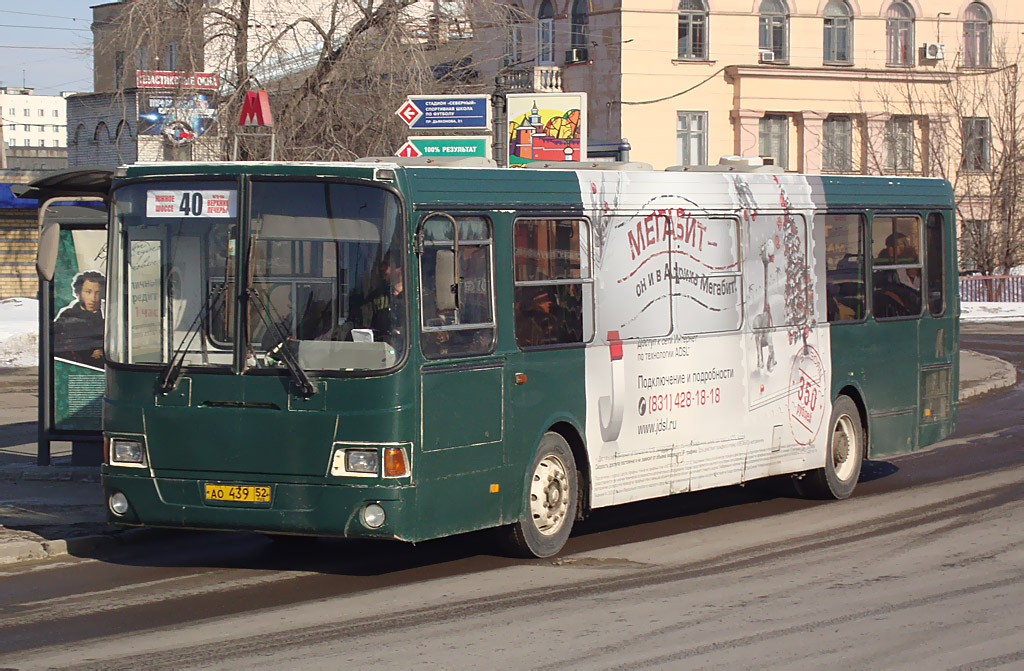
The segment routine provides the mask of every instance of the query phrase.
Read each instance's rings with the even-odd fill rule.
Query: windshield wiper
[[[282,333],[277,325],[273,323],[266,307],[261,299],[257,290],[249,286],[245,291],[250,304],[255,305],[260,316],[268,330],[274,329],[282,340],[269,354],[279,354],[281,360],[287,368],[303,396],[310,397],[317,393],[317,389],[305,371],[300,365],[288,344],[290,337]]]
[[[227,289],[227,283],[218,291],[215,287],[211,287],[210,294],[204,302],[196,317],[173,353],[167,365],[163,370],[159,379],[158,386],[159,392],[165,395],[174,389],[180,376],[186,353],[200,330],[205,316],[219,305]]]

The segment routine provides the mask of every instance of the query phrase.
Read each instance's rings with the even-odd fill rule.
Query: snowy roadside
[[[38,362],[38,300],[25,298],[0,299],[0,367],[27,367],[36,366]]]
[[[0,299],[0,368],[13,367],[29,367],[37,365],[38,332],[38,303],[35,299],[25,298]],[[972,322],[1024,321],[1024,302],[1012,303],[998,303],[964,302],[961,307],[961,321]]]

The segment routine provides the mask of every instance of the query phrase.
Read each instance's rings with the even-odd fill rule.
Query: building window
[[[52,146],[54,147],[58,147],[59,145],[59,141],[55,139],[53,140],[52,141]]]
[[[513,67],[519,64],[523,60],[522,43],[522,27],[521,22],[524,15],[522,9],[515,5],[506,6],[506,11],[505,18],[507,22],[507,28],[503,63],[505,67]]]
[[[708,12],[705,0],[681,0],[679,4],[678,33],[678,58],[682,60],[706,60],[708,56],[707,44]]]
[[[43,117],[44,115],[44,110],[42,109],[38,109],[38,115],[39,117]]]
[[[914,121],[912,116],[894,116],[886,124],[884,140],[885,144],[884,161],[884,169],[891,173],[908,173],[913,172],[914,164]]]
[[[38,139],[38,146],[41,147],[45,147],[45,141],[44,139],[40,139],[39,141]]]
[[[588,6],[589,0],[575,0],[572,6],[570,31],[570,45],[572,49],[586,50],[588,43],[588,27],[589,21]]]
[[[984,172],[990,169],[990,123],[988,118],[976,118],[963,118],[962,123],[962,140],[963,152],[961,165],[964,170],[972,172]]]
[[[60,117],[59,110],[55,109],[53,110],[52,111],[52,116],[55,117]]]
[[[114,57],[114,88],[121,88],[124,84],[125,52],[123,51],[116,51]]]
[[[17,113],[16,112],[15,108],[8,108],[8,112],[9,116],[13,116]]]
[[[544,0],[541,6],[538,16],[539,21],[538,28],[538,63],[541,65],[554,65],[554,12],[551,0]]]
[[[823,149],[822,166],[823,170],[831,172],[851,172],[853,168],[853,124],[850,117],[833,115],[826,118],[823,123]]]
[[[167,47],[164,66],[164,70],[175,71],[178,69],[178,42],[171,42]]]
[[[992,23],[991,14],[985,5],[979,2],[974,2],[966,9],[963,27],[963,66],[974,68],[991,67],[991,37]]]
[[[851,36],[852,38],[851,19],[852,13],[846,0],[830,0],[824,10],[823,59],[825,63],[848,64],[852,63]]]
[[[136,52],[136,70],[145,70],[147,65],[147,50],[145,46],[140,46]]]
[[[29,139],[25,139],[24,142],[24,146],[27,147],[31,146],[31,140]]]
[[[894,66],[913,66],[915,62],[914,55],[914,13],[909,4],[900,0],[890,5],[887,14],[886,32],[887,36],[887,64]]]
[[[23,112],[23,116],[27,116],[26,117],[30,116],[30,110],[28,109],[24,109]]]
[[[707,164],[707,112],[682,112],[677,112],[677,161],[679,165],[694,166]]]
[[[31,126],[27,124],[23,125],[23,130],[26,132],[30,132],[31,130]]]
[[[959,264],[961,270],[978,270],[982,265],[982,257],[985,251],[985,241],[990,239],[988,232],[988,222],[984,220],[960,220],[959,249]]]
[[[772,53],[774,61],[788,61],[788,39],[789,17],[788,10],[783,0],[762,0],[759,9],[760,18],[759,23],[759,50]]]
[[[759,121],[759,153],[761,157],[770,157],[774,159],[775,164],[788,170],[788,145],[789,123],[788,115],[768,114]]]

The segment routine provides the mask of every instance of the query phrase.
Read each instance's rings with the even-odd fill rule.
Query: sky
[[[92,60],[91,5],[103,4],[103,0],[45,0],[33,2],[22,0],[0,0],[0,86],[26,86],[34,88],[36,94],[55,95],[63,91],[92,92]]]

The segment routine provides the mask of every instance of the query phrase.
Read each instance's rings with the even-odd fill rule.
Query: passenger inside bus
[[[405,299],[402,267],[396,255],[389,251],[382,258],[378,266],[381,283],[368,297],[361,309],[362,327],[371,329],[373,333],[373,340],[379,342],[387,342],[393,346],[396,351],[401,351],[404,335],[401,331],[402,317]]]
[[[875,292],[875,316],[886,317],[916,316],[920,314],[922,305],[920,267],[915,267],[877,270],[874,274]],[[885,246],[876,257],[876,264],[898,264],[903,265],[919,263],[919,256],[907,235],[896,231],[885,239]]]

